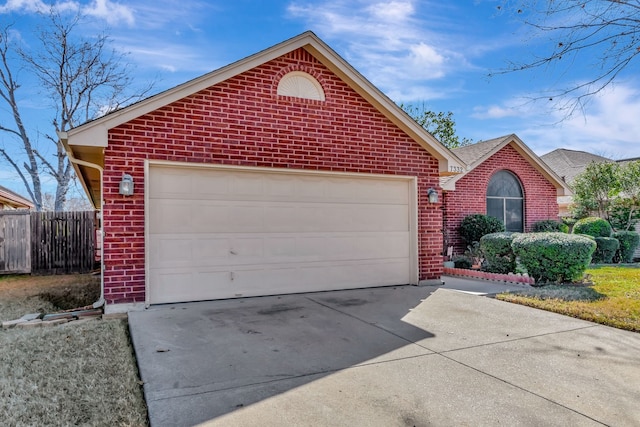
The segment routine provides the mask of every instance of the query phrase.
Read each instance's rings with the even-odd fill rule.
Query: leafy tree
[[[4,102],[10,113],[10,119],[0,123],[0,131],[10,135],[26,156],[26,161],[21,165],[16,155],[0,147],[0,156],[14,168],[22,181],[37,210],[43,209],[45,202],[42,187],[42,174],[46,173],[55,179],[56,186],[54,210],[63,210],[72,175],[72,168],[62,144],[55,132],[64,131],[143,97],[153,88],[151,84],[135,92],[129,66],[124,61],[126,56],[109,48],[110,41],[107,35],[100,34],[88,39],[76,36],[77,28],[83,17],[79,15],[62,15],[53,7],[45,17],[46,26],[36,31],[37,44],[27,46],[10,24],[0,30],[0,103]],[[18,75],[23,70],[32,74],[39,82],[44,93],[42,98],[50,100],[52,109],[51,132],[44,132],[44,137],[53,148],[53,158],[48,157],[36,148],[36,139],[25,123],[18,97],[20,86]]]
[[[452,112],[435,112],[430,110],[423,104],[419,106],[411,104],[400,104],[399,106],[416,121],[419,125],[425,129],[435,137],[446,147],[450,149],[472,144],[472,141],[466,138],[460,139],[456,134],[455,123]]]
[[[619,171],[620,193],[624,208],[622,212],[626,213],[626,218],[623,215],[621,223],[617,228],[621,230],[630,230],[640,219],[640,159],[621,165]]]
[[[586,100],[598,93],[617,79],[623,71],[637,66],[638,42],[640,35],[640,3],[636,0],[592,0],[558,1],[528,0],[504,0],[498,10],[511,12],[527,26],[534,30],[533,38],[540,40],[548,40],[548,48],[546,52],[536,55],[532,60],[521,63],[512,63],[501,73],[535,69],[558,70],[558,75],[572,75],[571,69],[590,70],[591,75],[584,80],[574,81],[567,85],[544,97],[549,99],[560,98],[566,101],[561,106],[570,114],[577,108],[582,108]]]
[[[608,214],[613,198],[619,193],[618,164],[613,162],[592,162],[587,167],[584,172],[576,177],[573,184],[573,200],[575,205],[574,209],[586,213],[593,212],[597,212],[597,216],[608,219]]]
[[[609,221],[614,229],[620,231],[625,231],[632,230],[636,224],[640,221],[640,204],[637,200],[622,198],[617,198],[613,201],[609,215]]]
[[[595,213],[600,217],[608,220],[616,230],[630,230],[640,218],[640,160],[621,164],[612,162],[594,163],[589,164],[584,172],[576,177],[573,184],[574,200],[573,215],[583,217]]]

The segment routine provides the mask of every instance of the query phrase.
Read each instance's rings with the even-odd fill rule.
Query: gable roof
[[[564,149],[561,148],[545,154],[540,157],[554,172],[565,180],[568,184],[572,184],[576,176],[583,172],[590,163],[612,162],[613,161],[605,157],[593,154],[583,151]]]
[[[458,175],[440,178],[441,187],[445,190],[451,191],[455,189],[455,183],[464,176],[491,157],[505,146],[510,145],[521,155],[552,184],[556,187],[558,196],[562,196],[570,194],[569,186],[544,162],[515,134],[511,134],[505,136],[453,149],[452,151],[462,160],[469,165],[467,171]]]
[[[491,139],[492,140],[483,141],[453,149],[454,153],[472,168],[488,158],[493,153],[497,146],[503,143],[506,137]]]
[[[31,201],[12,191],[6,188],[7,187],[0,186],[0,205],[9,206],[13,208],[20,208],[33,209],[35,206]]]
[[[300,48],[304,49],[334,73],[385,116],[438,160],[440,176],[450,175],[466,169],[466,165],[456,156],[371,83],[312,32],[308,31],[274,46],[168,90],[65,132],[58,133],[63,144],[85,189],[96,207],[100,204],[99,188],[100,168],[104,166],[104,149],[108,144],[108,130],[233,77]],[[98,168],[86,165],[86,163],[97,164]]]

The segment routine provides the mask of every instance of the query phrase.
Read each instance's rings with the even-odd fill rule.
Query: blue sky
[[[106,27],[117,50],[128,52],[138,81],[156,80],[156,91],[166,89],[269,47],[307,30],[313,31],[395,102],[423,104],[432,111],[453,111],[459,136],[477,141],[515,133],[540,156],[558,147],[582,150],[618,159],[640,156],[640,83],[636,66],[621,74],[615,85],[591,100],[585,111],[566,119],[547,101],[531,102],[532,98],[555,86],[582,81],[588,77],[591,67],[578,61],[568,71],[549,67],[528,72],[503,74],[488,78],[489,73],[504,68],[509,61],[524,61],[544,51],[546,39],[532,33],[510,14],[498,12],[499,0],[452,1],[388,0],[275,0],[269,1],[247,0],[190,0],[118,1],[106,0],[78,1],[60,0],[57,6],[70,10],[80,10],[93,19],[79,29],[90,37]],[[40,0],[11,0],[0,3],[0,23],[11,23],[28,44],[31,30],[37,23],[37,12],[46,8],[47,3]],[[25,83],[20,100],[30,130],[48,130],[46,103],[40,102],[41,93],[36,86]],[[24,193],[22,186],[8,165],[0,162],[0,184]],[[7,148],[12,141],[0,134],[0,144]],[[6,108],[0,105],[0,120],[7,121]],[[22,71],[21,78],[29,84],[29,76]]]

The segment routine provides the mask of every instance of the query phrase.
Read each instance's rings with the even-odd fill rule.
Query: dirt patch
[[[38,312],[47,313],[66,310],[91,305],[99,299],[100,293],[100,276],[88,274],[75,274],[73,275],[47,276],[17,275],[13,276],[0,276],[0,320],[9,320],[27,313],[33,313]]]
[[[61,287],[56,287],[40,294],[40,298],[51,303],[55,306],[62,310],[66,310],[90,305],[98,300],[100,295],[100,287],[99,283],[77,284]]]

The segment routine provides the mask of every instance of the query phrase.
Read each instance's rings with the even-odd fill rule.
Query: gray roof
[[[583,172],[590,163],[594,162],[598,163],[603,162],[612,162],[612,160],[605,157],[582,151],[563,149],[557,149],[540,157],[555,173],[564,179],[567,183],[571,184],[577,175]]]
[[[639,161],[640,161],[640,157],[634,157],[636,158],[631,158],[616,160],[616,162],[621,164],[624,165],[625,165],[632,162]]]
[[[510,144],[536,169],[542,173],[550,183],[556,187],[559,196],[570,195],[570,190],[567,184],[544,162],[532,151],[525,144],[516,134],[510,134],[504,136],[453,149],[451,150],[456,156],[467,164],[467,170],[459,174],[440,178],[440,186],[446,191],[451,191],[455,190],[455,183],[504,147]]]
[[[473,168],[475,167],[477,162],[484,159],[498,146],[507,138],[514,136],[512,135],[509,135],[485,141],[481,141],[468,145],[451,149],[452,152],[468,165]],[[440,177],[440,185],[442,186],[456,178],[455,176]]]
[[[483,158],[500,144],[507,138],[514,136],[512,135],[507,135],[501,137],[485,141],[481,141],[476,143],[453,149],[451,151],[467,164],[470,165]]]

